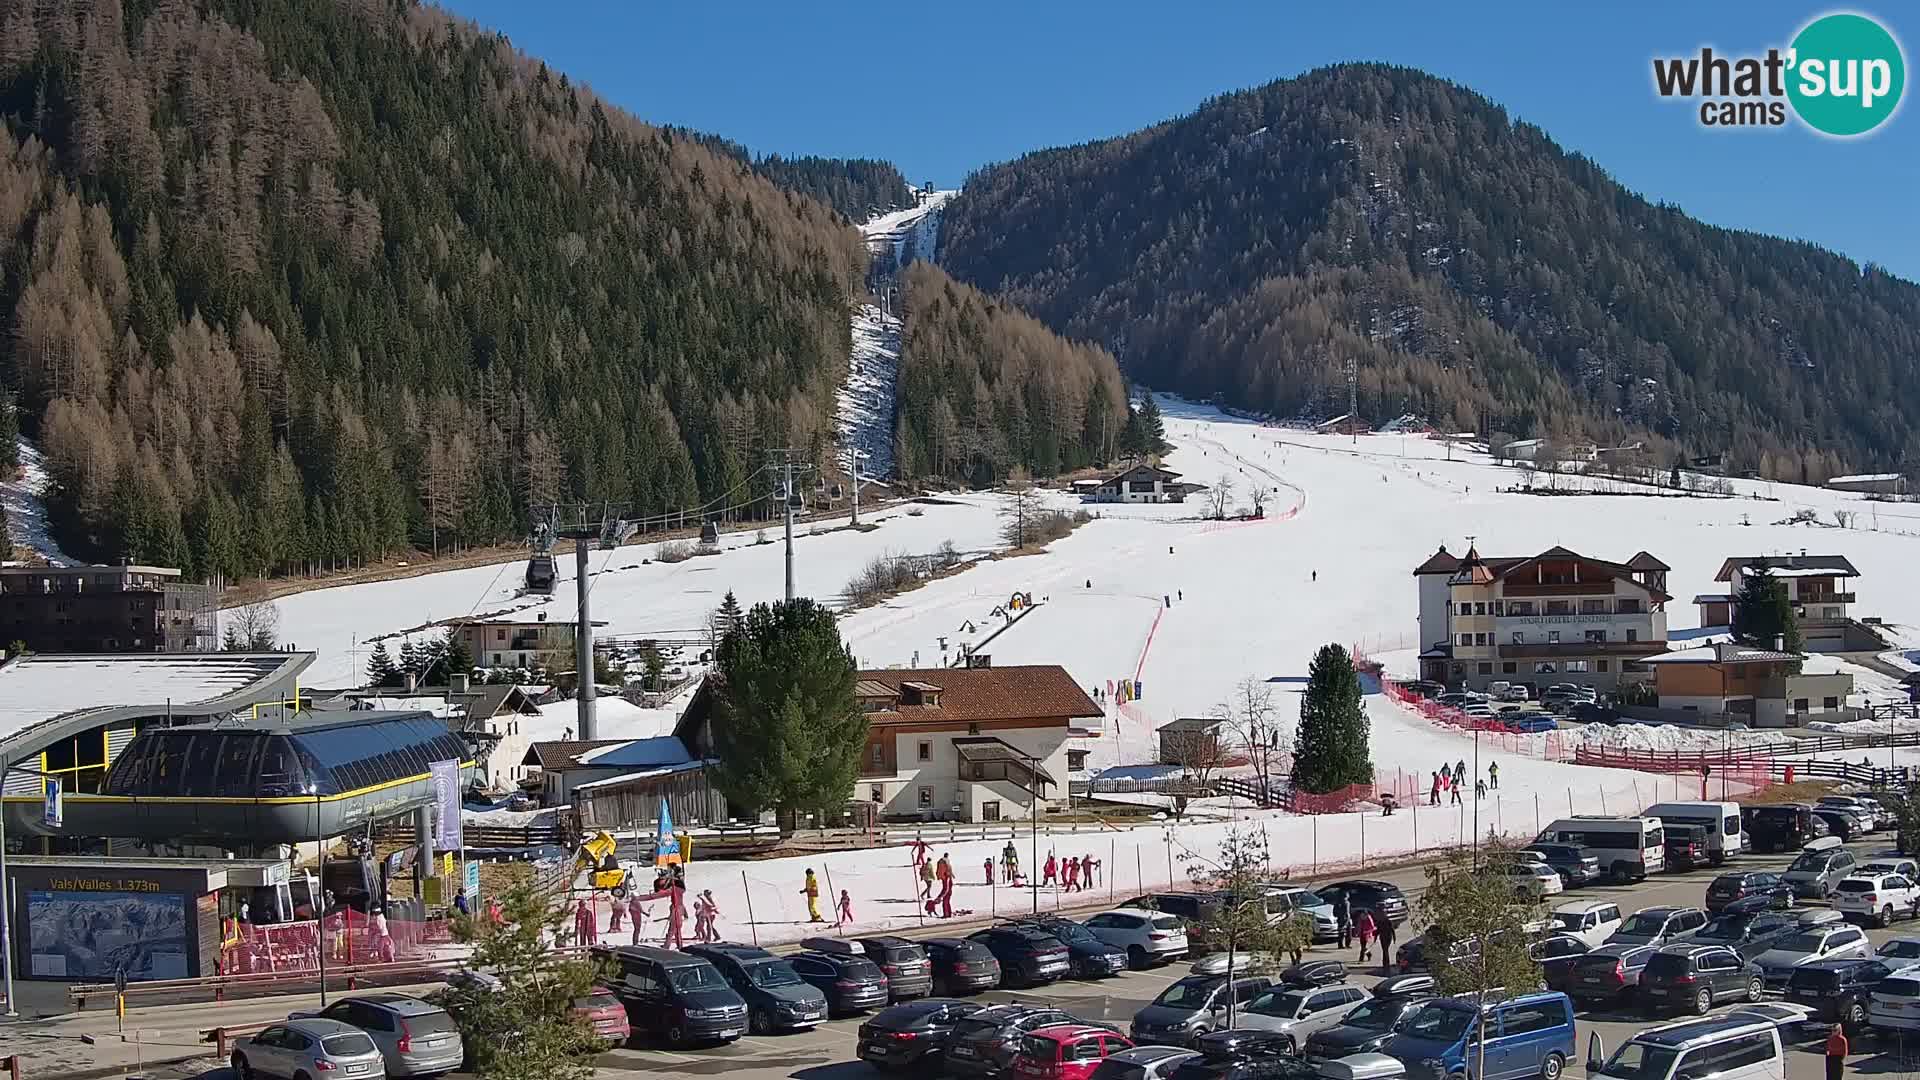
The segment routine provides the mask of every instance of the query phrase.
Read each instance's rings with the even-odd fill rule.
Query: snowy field
[[[1314,650],[1329,641],[1358,646],[1400,671],[1416,646],[1414,566],[1440,546],[1463,553],[1472,535],[1485,555],[1528,555],[1558,544],[1601,559],[1624,560],[1643,547],[1671,565],[1669,623],[1674,639],[1695,638],[1693,594],[1722,591],[1711,578],[1727,556],[1800,552],[1847,555],[1860,569],[1858,614],[1891,622],[1897,660],[1920,648],[1920,577],[1908,572],[1920,552],[1920,506],[1876,504],[1844,494],[1790,485],[1736,481],[1737,499],[1599,495],[1547,497],[1496,492],[1520,479],[1516,471],[1418,436],[1322,436],[1235,420],[1209,409],[1164,398],[1171,469],[1208,486],[1227,478],[1243,506],[1252,484],[1267,488],[1267,521],[1221,524],[1198,520],[1201,505],[1089,507],[1101,516],[1039,555],[991,560],[845,618],[842,633],[862,666],[934,665],[969,639],[1000,664],[1061,663],[1088,689],[1136,678],[1143,697],[1112,713],[1088,746],[1094,768],[1150,760],[1153,728],[1179,717],[1206,714],[1247,676],[1267,682],[1292,711]],[[297,595],[280,601],[285,636],[322,654],[308,681],[348,682],[365,659],[366,641],[440,618],[535,605],[516,595],[521,563]],[[751,532],[724,537],[723,553],[671,565],[646,562],[650,545],[593,553],[593,613],[614,635],[695,630],[729,588],[746,604],[779,598],[783,584],[780,544],[756,545]],[[948,539],[964,552],[995,548],[1002,500],[984,493],[870,515],[879,529],[802,535],[795,547],[799,590],[831,600],[863,565],[880,553],[930,553]],[[1531,836],[1538,816],[1626,810],[1685,793],[1681,780],[1517,758],[1501,760],[1502,790],[1480,807],[1480,830]],[[1274,848],[1276,869],[1355,865],[1471,834],[1471,806],[1380,816],[1258,817]],[[1182,853],[1204,858],[1230,822],[1041,836],[1041,859],[1049,844],[1104,860],[1100,888],[1127,892],[1187,878]],[[800,859],[737,865],[695,862],[693,885],[716,890],[729,937],[775,940],[804,933]],[[810,861],[852,895],[860,926],[898,925],[917,918],[903,850],[825,855]],[[1472,760],[1472,741],[1370,695],[1375,765],[1425,777],[1443,761]],[[982,860],[1005,840],[953,842],[958,907],[978,912],[1032,899],[979,885]],[[572,617],[572,561],[563,559],[557,598],[541,602],[553,620]],[[1019,590],[1040,604],[1009,627],[991,612]],[[660,731],[672,710],[620,718],[621,736]],[[1898,692],[1891,677],[1856,669],[1861,691],[1877,697]],[[1692,736],[1649,728],[1639,737],[1682,749]],[[1834,528],[1833,510],[1857,511],[1854,529]],[[1782,525],[1804,507],[1825,525]],[[751,889],[757,925],[749,926],[741,888]],[[570,705],[539,726],[566,729]]]

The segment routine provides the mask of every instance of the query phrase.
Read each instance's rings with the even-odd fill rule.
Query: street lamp
[[[324,868],[324,840],[322,835],[321,798],[317,783],[308,783],[306,792],[313,797],[314,817],[314,834],[316,845],[316,867],[315,882],[309,889],[310,901],[313,905],[316,917],[316,936],[321,1007],[325,1008],[327,1004],[327,990],[326,967],[327,943],[325,935]]]
[[[0,966],[4,967],[6,1005],[5,1016],[13,1019],[19,1015],[15,1005],[14,982],[14,957],[11,938],[11,923],[13,915],[11,881],[7,866],[5,821],[4,784],[10,768],[4,757],[0,755]]]

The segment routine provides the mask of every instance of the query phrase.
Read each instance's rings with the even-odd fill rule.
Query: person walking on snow
[[[807,868],[805,872],[804,881],[802,892],[806,898],[807,905],[811,922],[825,922],[818,909],[819,891],[819,884],[812,868]]]
[[[1463,801],[1461,795],[1461,783],[1456,780],[1449,782],[1448,787],[1451,796],[1450,805],[1460,805]]]
[[[1430,807],[1439,805],[1440,799],[1441,781],[1437,772],[1433,772],[1432,775],[1429,803]]]
[[[1457,786],[1464,782],[1465,772],[1465,763],[1463,759],[1456,763],[1454,770],[1454,781]]]
[[[1009,884],[1017,884],[1018,850],[1010,840],[1002,850],[1001,857],[1003,873]]]
[[[1497,762],[1490,762],[1488,766],[1488,788],[1498,790],[1499,770]]]
[[[847,889],[842,889],[838,905],[838,914],[839,924],[843,926],[853,924],[854,916],[850,894]]]
[[[916,837],[909,846],[914,867],[918,870],[926,861],[931,847],[923,839]]]
[[[1084,885],[1089,886],[1094,884],[1098,861],[1093,858],[1090,853],[1082,857],[1082,874]]]
[[[987,886],[991,887],[995,884],[994,861],[990,856],[984,862],[983,866],[984,874],[984,881]]]
[[[1379,941],[1381,965],[1383,973],[1391,974],[1391,966],[1394,960],[1393,947],[1395,936],[1395,929],[1392,921],[1384,912],[1376,913],[1374,921]]]
[[[626,902],[631,930],[631,944],[637,946],[641,944],[646,922],[648,918],[648,912],[638,895],[631,895]]]
[[[1487,786],[1485,780],[1476,779],[1475,784],[1475,788],[1476,800],[1484,799],[1487,792]]]
[[[1050,851],[1043,865],[1043,878],[1040,884],[1042,887],[1056,884],[1057,862],[1054,853]]]
[[[1351,918],[1349,902],[1344,892],[1336,895],[1333,907],[1333,913],[1336,924],[1337,946],[1344,949],[1349,946],[1351,939]]]
[[[922,861],[919,865],[921,884],[920,898],[925,899],[931,899],[936,879],[936,873],[934,863],[930,861]]]

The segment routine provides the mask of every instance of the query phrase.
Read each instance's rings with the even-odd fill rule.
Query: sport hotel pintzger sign
[[[1607,615],[1548,615],[1544,616],[1502,616],[1503,622],[1533,625],[1557,625],[1599,623],[1608,623],[1614,620],[1615,616]]]

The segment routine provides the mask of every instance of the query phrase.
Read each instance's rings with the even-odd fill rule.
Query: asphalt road
[[[726,1046],[686,1051],[628,1047],[604,1054],[597,1062],[598,1077],[727,1075],[745,1080],[842,1080],[877,1076],[870,1067],[853,1059],[859,1017],[834,1021],[812,1030],[766,1038],[745,1038]],[[1088,1020],[1114,1024],[1124,1031],[1133,1014],[1186,972],[1185,962],[1094,982],[1064,981],[1040,990],[1019,992],[993,991],[981,996],[987,1000],[1041,1000],[1058,1004]],[[1704,869],[1663,875],[1633,886],[1591,886],[1552,897],[1549,906],[1566,900],[1607,898],[1617,900],[1625,913],[1658,905],[1700,905],[1715,870]],[[1599,1032],[1609,1050],[1650,1024],[1639,1012],[1608,1012],[1582,1009],[1577,1012],[1579,1023],[1577,1061],[1569,1063],[1568,1075],[1581,1075],[1589,1032]],[[1860,1039],[1848,1071],[1911,1074],[1920,1070],[1900,1063],[1890,1049],[1871,1039]],[[1819,1044],[1809,1042],[1790,1051],[1788,1080],[1822,1080],[1825,1074]],[[1424,890],[1424,873],[1416,867],[1367,875],[1395,881],[1414,902]],[[1790,856],[1745,856],[1730,865],[1741,869],[1782,869]],[[1891,929],[1868,931],[1875,943],[1894,936],[1920,936],[1920,923],[1897,923]],[[1852,847],[1863,855],[1891,848],[1876,836]],[[230,1070],[172,1072],[212,1080],[230,1080]],[[1313,949],[1311,955],[1353,960],[1358,950]],[[1377,976],[1378,968],[1355,973],[1355,981],[1368,986]],[[1418,930],[1401,929],[1401,942]]]

